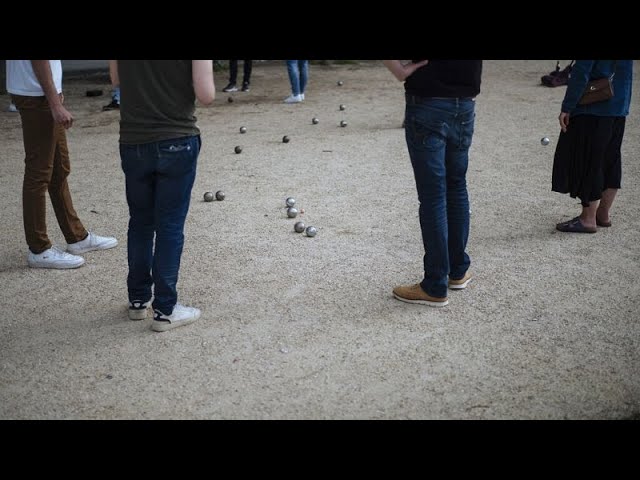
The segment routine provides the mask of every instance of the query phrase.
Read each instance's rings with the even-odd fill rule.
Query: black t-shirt
[[[434,97],[453,98],[476,97],[480,92],[482,65],[482,60],[429,60],[428,64],[415,71],[405,82],[405,92],[422,97]],[[413,60],[414,64],[421,60]]]

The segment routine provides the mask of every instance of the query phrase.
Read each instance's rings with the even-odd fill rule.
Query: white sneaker
[[[29,267],[36,268],[68,269],[77,268],[83,265],[85,262],[84,258],[67,253],[58,247],[54,246],[38,254],[36,254],[29,252],[27,260]]]
[[[152,323],[151,328],[153,331],[162,332],[195,322],[201,316],[201,312],[198,308],[184,306],[180,304],[176,304],[171,315],[167,316],[162,313],[158,310],[154,310],[154,319]]]
[[[15,104],[11,103],[10,104],[7,110],[9,112],[18,112],[18,110]]]
[[[130,320],[141,320],[146,319],[147,315],[147,308],[151,305],[152,301],[143,302],[139,300],[134,300],[136,301],[129,302],[128,315]]]
[[[284,103],[290,104],[294,103],[298,103],[302,102],[303,98],[302,95],[294,95],[292,94],[284,100]]]
[[[302,93],[300,95],[302,101],[306,100],[305,99],[305,95],[306,94]]]
[[[116,239],[112,237],[102,237],[89,232],[87,237],[85,239],[75,243],[68,244],[67,251],[75,255],[91,251],[109,249],[115,247],[118,243]]]

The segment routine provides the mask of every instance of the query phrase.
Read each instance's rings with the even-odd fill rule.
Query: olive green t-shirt
[[[120,144],[141,144],[189,136],[197,135],[201,132],[196,125],[195,108],[195,93],[193,85],[192,60],[117,60],[120,84]]]

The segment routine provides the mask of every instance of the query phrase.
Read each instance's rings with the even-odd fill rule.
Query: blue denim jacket
[[[589,80],[601,78],[610,76],[613,70],[614,60],[576,60],[571,73],[564,99],[562,103],[561,112],[569,112],[571,116],[581,115],[612,116],[628,116],[632,90],[633,60],[617,60],[613,82],[614,97],[606,101],[594,103],[589,105],[578,105],[579,100]]]

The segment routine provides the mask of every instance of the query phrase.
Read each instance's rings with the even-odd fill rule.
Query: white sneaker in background
[[[301,95],[290,95],[289,97],[285,98],[284,103],[290,104],[303,102],[302,101],[303,99]]]
[[[87,252],[97,250],[103,250],[115,247],[118,243],[116,239],[112,237],[102,237],[89,232],[85,239],[72,244],[68,244],[67,249],[68,252],[76,255]]]
[[[70,254],[62,250],[58,247],[54,246],[38,254],[36,254],[30,251],[28,255],[27,260],[29,267],[34,268],[69,269],[77,268],[83,265],[86,261],[82,257]]]
[[[15,104],[11,103],[10,104],[7,110],[9,112],[18,112],[18,110]]]
[[[172,314],[168,316],[157,310],[154,311],[154,319],[152,323],[151,328],[153,331],[162,332],[195,322],[201,316],[201,312],[198,308],[184,306],[180,304],[175,304]]]
[[[305,99],[305,95],[306,94],[302,93],[300,95],[302,101],[306,100]]]

